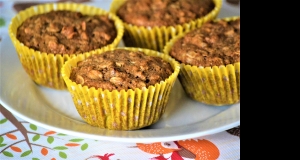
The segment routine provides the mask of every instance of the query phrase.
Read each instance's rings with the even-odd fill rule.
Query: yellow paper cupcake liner
[[[114,20],[117,31],[117,36],[114,41],[110,44],[103,48],[116,48],[119,44],[123,36],[124,32],[124,27],[121,20],[115,15],[102,9],[91,6],[75,3],[49,3],[30,7],[20,12],[14,17],[12,19],[8,29],[9,35],[17,52],[20,61],[23,67],[32,80],[39,85],[51,88],[60,90],[67,89],[64,81],[61,75],[61,68],[65,61],[77,55],[58,54],[48,53],[33,50],[27,47],[16,38],[17,29],[23,22],[25,20],[31,16],[49,12],[53,10],[60,10],[79,11],[85,15],[108,15],[110,19]],[[95,53],[101,49],[97,49],[89,52]]]
[[[221,9],[222,5],[222,0],[213,0],[215,4],[215,8],[209,13],[205,16],[185,24],[173,26],[153,27],[149,27],[137,26],[130,24],[126,23],[123,21],[125,29],[123,40],[126,46],[131,47],[135,47],[146,48],[162,52],[164,47],[168,41],[177,35],[178,35],[184,32],[187,32],[195,28],[199,27],[204,23],[211,20],[215,19],[218,15]],[[126,0],[113,0],[111,4],[110,11],[111,12],[115,14],[116,14],[119,8],[123,5]]]
[[[82,60],[91,55],[80,55],[67,61],[62,68],[62,74],[77,110],[82,119],[91,125],[112,130],[133,130],[142,128],[151,125],[158,121],[165,111],[171,90],[177,78],[180,68],[179,63],[169,56],[156,51],[146,49],[122,47],[124,49],[135,51],[142,51],[148,55],[160,57],[169,62],[174,70],[171,76],[164,81],[162,81],[154,86],[146,87],[142,89],[133,89],[117,91],[118,90],[111,91],[100,89],[96,89],[93,87],[89,88],[76,83],[69,79],[71,68],[77,65],[77,62]],[[103,49],[99,54],[103,53],[105,51],[112,50],[114,49]]]
[[[180,74],[179,72],[178,78],[185,91],[189,97],[195,100],[209,105],[218,106],[228,105],[236,103],[240,101],[240,62],[237,63],[226,65],[207,67],[203,67],[193,66],[182,63],[181,64]],[[185,33],[182,33],[169,41],[164,48],[164,53],[168,55],[174,43],[185,35]],[[222,18],[228,21],[233,20],[239,18],[239,16],[235,16],[231,17]],[[220,20],[216,19],[215,21]]]

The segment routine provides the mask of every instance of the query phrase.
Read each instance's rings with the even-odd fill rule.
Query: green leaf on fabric
[[[4,139],[1,135],[0,140],[0,145],[4,140]]]
[[[6,118],[1,120],[0,119],[0,124],[2,124],[8,121],[7,120]]]
[[[33,141],[37,141],[40,137],[40,135],[35,135],[32,139]]]
[[[50,145],[54,140],[55,139],[51,136],[50,135],[47,139],[47,141]]]
[[[58,147],[54,147],[53,149],[58,150],[64,150],[69,149],[67,147],[63,146],[56,146]]]
[[[12,153],[7,151],[3,151],[2,153],[6,156],[9,157],[13,157],[13,154]]]
[[[66,136],[66,134],[60,133],[56,134],[59,136]]]
[[[21,157],[24,157],[29,155],[32,151],[30,150],[28,150],[24,152],[21,154]]]
[[[72,139],[68,141],[75,142],[79,142],[85,140],[83,139]]]
[[[6,146],[8,144],[0,144],[0,147]]]
[[[62,158],[66,159],[67,158],[67,154],[63,152],[59,152],[59,156]]]
[[[33,124],[30,124],[30,128],[35,131],[37,130],[37,126]]]
[[[38,158],[32,158],[32,160],[41,160]]]
[[[0,27],[5,25],[5,20],[2,18],[0,18]]]
[[[86,150],[88,148],[88,144],[86,143],[82,145],[81,148],[82,151]]]

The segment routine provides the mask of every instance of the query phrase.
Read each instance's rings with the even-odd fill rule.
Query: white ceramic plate
[[[217,107],[205,105],[201,103],[191,100],[184,92],[179,81],[176,82],[170,96],[168,105],[165,113],[161,119],[155,124],[146,128],[132,131],[118,131],[102,129],[88,125],[87,123],[83,122],[76,110],[70,95],[67,91],[59,91],[38,86],[31,80],[22,67],[19,61],[15,50],[7,34],[2,37],[0,52],[0,103],[11,112],[22,119],[50,130],[54,130],[58,132],[79,137],[106,141],[129,142],[141,142],[145,143],[150,142],[158,142],[179,140],[193,138],[220,132],[240,125],[240,103],[228,106]],[[230,10],[224,10],[220,13],[228,14]]]

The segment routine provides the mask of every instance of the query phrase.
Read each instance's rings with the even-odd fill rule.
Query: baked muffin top
[[[140,26],[173,26],[191,21],[204,16],[214,9],[215,5],[212,0],[128,0],[118,9],[117,14],[124,22],[135,25]]]
[[[17,32],[17,39],[21,42],[26,46],[35,50],[48,53],[61,54],[72,54],[81,53],[97,49],[107,45],[113,42],[117,35],[117,31],[112,20],[109,19],[107,15],[93,15],[95,16],[83,15],[82,13],[78,12],[63,10],[59,10],[33,16],[27,19],[18,27]]]
[[[192,65],[205,67],[232,64],[236,62],[240,62],[240,18],[229,21],[221,20],[216,22],[212,21],[206,23],[201,27],[193,30],[189,32],[181,38],[175,42],[171,49],[169,54],[175,59],[181,63]]]
[[[161,58],[147,55],[143,52],[139,51],[131,51],[123,49],[117,49],[113,51],[107,51],[101,54],[97,54],[90,56],[84,60],[77,63],[77,66],[73,68],[70,75],[70,79],[75,82],[89,87],[101,88],[104,90],[106,89],[110,91],[115,90],[119,90],[126,89],[124,90],[139,88],[148,87],[155,84],[165,80],[174,72],[172,66]]]

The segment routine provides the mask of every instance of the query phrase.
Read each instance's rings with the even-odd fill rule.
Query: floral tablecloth
[[[102,141],[67,135],[63,133],[59,133],[53,130],[49,130],[23,120],[11,113],[0,104],[0,160],[18,159],[33,160],[59,160],[63,159],[74,160],[159,160],[209,160],[213,159],[224,160],[236,160],[240,159],[240,125],[231,129],[214,134],[190,139],[167,142],[139,143],[122,143],[106,141]],[[25,1],[5,0],[0,2],[0,44],[1,42],[1,35],[7,34],[7,29],[10,20],[14,14],[27,7],[36,4],[41,3],[46,1]],[[110,4],[110,0],[72,0],[79,3],[85,3],[105,6],[107,9]],[[223,1],[229,10],[220,10],[223,16],[230,16],[236,14],[236,12],[231,12],[230,9],[239,10],[239,4],[230,5]],[[60,1],[67,1],[65,0],[57,0]]]
[[[25,121],[17,117],[12,114],[2,106],[0,104],[0,160],[12,159],[41,160],[59,160],[63,159],[74,160],[143,160],[217,160],[236,160],[240,159],[240,126],[215,134],[191,139],[182,140],[167,142],[139,143],[121,143],[95,140],[72,136],[57,132],[52,130],[48,130]]]

